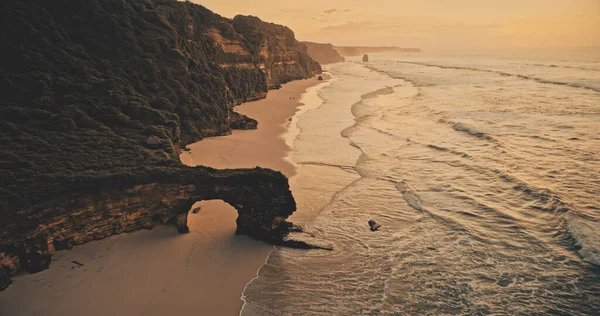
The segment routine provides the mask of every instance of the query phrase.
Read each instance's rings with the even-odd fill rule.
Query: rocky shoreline
[[[291,225],[284,220],[296,209],[285,175],[266,169],[215,170],[211,168],[182,166],[178,158],[183,147],[204,137],[229,134],[233,128],[256,128],[256,121],[234,112],[236,104],[265,97],[268,90],[288,81],[307,78],[322,72],[320,65],[310,58],[304,45],[297,41],[290,29],[252,17],[238,16],[230,21],[198,5],[170,0],[83,0],[9,2],[5,8],[10,13],[2,38],[7,56],[0,65],[3,80],[0,87],[6,104],[0,111],[1,146],[0,167],[2,210],[0,219],[0,286],[4,279],[21,271],[37,272],[48,267],[54,251],[128,231],[152,227],[153,223],[174,223],[180,232],[187,232],[187,214],[195,201],[220,198],[238,209],[237,232],[274,244],[281,244]]]

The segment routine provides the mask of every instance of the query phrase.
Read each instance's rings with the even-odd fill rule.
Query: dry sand
[[[237,315],[242,305],[240,297],[244,287],[256,274],[272,247],[244,236],[234,236],[237,211],[223,201],[204,201],[196,204],[201,206],[201,212],[189,216],[190,235],[179,235],[174,227],[158,226],[150,231],[141,231],[115,236],[76,247],[69,251],[58,251],[49,269],[36,274],[26,274],[15,277],[12,287],[0,293],[0,315],[168,315],[181,314],[204,315]],[[266,99],[241,105],[238,111],[258,120],[258,130],[246,131],[235,131],[229,136],[209,138],[188,147],[192,150],[181,155],[182,162],[188,165],[205,165],[217,168],[250,168],[258,166],[275,169],[290,177],[295,173],[294,166],[285,158],[290,150],[283,137],[306,89],[320,82],[314,79],[291,82],[279,90],[270,91]]]
[[[259,121],[258,130],[234,130],[232,135],[208,138],[188,146],[192,151],[184,152],[180,157],[185,165],[206,165],[221,169],[228,168],[253,168],[257,166],[274,169],[279,171],[291,178],[295,173],[294,165],[285,158],[290,150],[284,138],[284,134],[288,131],[292,118],[301,104],[300,99],[302,94],[310,87],[321,82],[314,79],[295,81],[284,85],[282,89],[270,91],[266,99],[254,102],[246,103],[236,108],[235,110]]]

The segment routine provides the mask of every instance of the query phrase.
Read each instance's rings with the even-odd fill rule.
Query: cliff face
[[[0,266],[14,274],[20,267],[30,272],[36,272],[47,268],[55,250],[68,249],[73,246],[117,234],[152,227],[153,222],[173,223],[182,234],[188,232],[187,221],[188,211],[197,200],[221,199],[238,210],[237,233],[246,235],[275,244],[281,244],[290,226],[285,220],[296,208],[286,178],[280,173],[266,169],[230,170],[218,170],[202,167],[190,168],[189,167],[147,169],[144,177],[134,178],[127,174],[117,174],[98,179],[91,185],[86,178],[75,178],[69,193],[20,211],[18,220],[5,224],[0,235],[3,248],[0,254]]]
[[[348,56],[346,57],[354,56],[358,56],[371,53],[396,52],[421,52],[421,49],[417,48],[411,48],[389,47],[377,47],[355,46],[334,46],[334,49],[339,52],[343,56]]]
[[[308,50],[308,53],[312,59],[322,64],[336,63],[345,61],[345,58],[340,55],[338,51],[335,50],[332,44],[326,44],[307,42],[301,42],[306,45]]]
[[[244,36],[248,41],[255,51],[260,57],[261,65],[265,70],[269,88],[277,88],[283,83],[298,79],[305,78],[317,73],[321,73],[321,66],[309,56],[306,46],[296,40],[293,31],[284,26],[263,22],[259,18],[251,16],[241,16],[239,15],[233,18],[233,25],[238,32]]]
[[[264,97],[268,89],[290,80],[304,78],[320,72],[320,66],[311,59],[289,29],[248,17],[224,18],[198,5],[170,0],[29,0],[25,1],[3,1],[3,57],[0,61],[0,90],[3,100],[0,110],[0,265],[11,273],[15,255],[24,263],[42,261],[56,243],[74,244],[148,226],[152,218],[171,219],[180,215],[193,200],[208,198],[225,198],[241,212],[237,231],[272,242],[279,237],[278,226],[293,210],[293,201],[284,176],[265,170],[237,170],[218,172],[207,168],[184,168],[177,158],[181,147],[204,137],[228,134],[232,128],[256,128],[256,121],[231,111],[235,104]],[[254,196],[251,204],[223,195],[225,191]],[[285,202],[285,208],[269,201],[269,193]],[[222,180],[243,177],[246,184]],[[262,211],[269,220],[253,220]],[[255,233],[268,226],[272,233]],[[253,180],[264,184],[253,188]]]

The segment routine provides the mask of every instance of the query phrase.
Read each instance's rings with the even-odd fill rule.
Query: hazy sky
[[[259,16],[263,20],[286,25],[293,29],[298,39],[320,42],[329,42],[340,45],[394,45],[406,47],[434,48],[523,47],[579,47],[600,46],[600,0],[406,0],[192,0],[226,17],[232,17],[238,14]]]

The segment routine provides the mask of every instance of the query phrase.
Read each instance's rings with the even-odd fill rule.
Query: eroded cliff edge
[[[184,232],[187,212],[195,200],[222,199],[239,209],[238,232],[277,244],[289,224],[284,221],[296,208],[285,177],[280,173],[264,169],[218,171],[202,167],[190,168],[181,165],[178,156],[182,147],[204,137],[229,134],[233,128],[256,128],[256,121],[231,111],[236,104],[265,97],[268,90],[290,80],[306,78],[321,72],[320,66],[308,56],[305,46],[295,40],[293,32],[285,27],[242,16],[226,19],[198,5],[170,0],[31,0],[27,1],[3,1],[4,20],[1,35],[4,57],[0,62],[0,90],[3,100],[0,110],[0,208],[0,270],[12,275],[22,268],[34,271],[45,268],[54,249],[81,243],[119,233],[152,226],[152,221],[173,222]]]
[[[345,58],[341,56],[339,52],[335,50],[333,44],[328,44],[309,42],[301,42],[306,45],[308,50],[308,53],[313,59],[321,64],[325,64],[343,62],[345,61]]]
[[[237,232],[274,244],[281,244],[291,225],[284,220],[295,211],[295,202],[289,188],[287,179],[278,172],[266,169],[217,170],[205,167],[167,167],[139,170],[134,174],[125,173],[96,178],[93,184],[86,178],[75,178],[67,185],[68,193],[18,212],[18,218],[4,226],[0,237],[3,243],[4,254],[0,255],[0,263],[13,274],[21,267],[32,273],[47,268],[55,250],[67,249],[73,246],[117,234],[151,227],[156,222],[175,225],[181,233],[187,232],[187,216],[195,201],[218,199],[227,202],[238,211]]]

